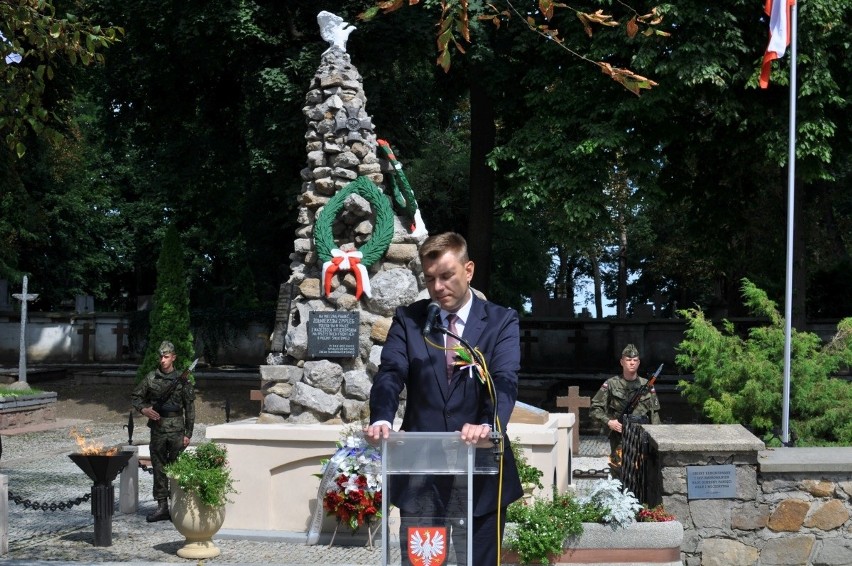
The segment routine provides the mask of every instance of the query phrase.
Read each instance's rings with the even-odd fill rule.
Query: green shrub
[[[0,386],[0,398],[7,397],[17,397],[29,395],[35,395],[40,394],[44,391],[37,389],[32,388],[26,389],[9,389],[3,386]]]
[[[750,329],[745,339],[735,333],[733,324],[725,319],[720,330],[697,309],[679,311],[687,320],[688,326],[684,339],[678,347],[677,362],[681,368],[694,374],[693,382],[680,381],[681,393],[714,423],[743,424],[762,437],[774,435],[781,427],[784,357],[784,320],[773,301],[769,300],[765,292],[743,278],[742,293],[753,316],[768,318],[769,324]],[[837,334],[825,345],[814,333],[793,331],[791,339],[790,427],[797,438],[798,446],[852,445],[852,419],[848,419],[848,407],[852,405],[852,383],[832,378],[842,368],[852,366],[852,317],[839,321]]]
[[[639,519],[647,522],[675,519],[659,505],[651,514],[641,505],[629,490],[623,490],[620,480],[607,479],[594,482],[588,491],[576,497],[571,493],[560,494],[554,493],[549,498],[534,498],[530,504],[520,499],[508,506],[507,521],[512,526],[506,530],[506,546],[517,553],[521,564],[536,562],[547,565],[552,556],[561,554],[570,537],[583,534],[583,523],[598,523],[610,525],[613,529],[625,528]]]
[[[194,450],[188,450],[181,453],[175,462],[165,465],[164,470],[169,478],[177,482],[184,491],[196,494],[202,503],[215,507],[220,507],[229,502],[228,495],[236,492],[227,462],[227,449],[209,440],[198,445]]]
[[[539,489],[543,489],[543,485],[540,480],[543,476],[543,471],[534,466],[529,464],[518,437],[511,443],[511,447],[516,463],[520,480],[523,486],[531,484],[535,486]]]
[[[536,498],[528,505],[518,502],[512,503],[507,509],[507,522],[514,523],[514,529],[508,530],[506,542],[509,548],[518,553],[521,564],[526,564],[537,561],[549,565],[549,556],[562,554],[564,543],[569,536],[582,534],[582,525],[577,502],[571,494],[555,494],[550,498]]]

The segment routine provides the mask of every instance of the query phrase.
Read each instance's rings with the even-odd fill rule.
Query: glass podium
[[[382,443],[382,508],[381,537],[382,565],[467,566],[472,555],[472,530],[467,527],[472,524],[474,499],[473,480],[475,474],[498,474],[498,469],[492,447],[480,448],[469,446],[462,441],[458,432],[393,432]],[[390,517],[391,505],[399,509],[399,516]]]

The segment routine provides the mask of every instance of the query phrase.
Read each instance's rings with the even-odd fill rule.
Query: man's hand
[[[490,440],[491,427],[486,424],[475,424],[467,423],[463,425],[461,432],[461,439],[468,444],[477,444],[483,440]]]
[[[160,416],[158,412],[151,407],[146,407],[141,410],[142,414],[151,420],[156,421],[160,421]]]
[[[190,438],[186,436],[184,436],[183,439],[183,445],[184,447],[188,447],[190,443]]]
[[[387,439],[391,430],[390,424],[379,422],[378,423],[367,426],[364,430],[365,439],[374,446],[379,444],[382,439]]]
[[[613,431],[620,433],[622,433],[622,423],[617,419],[612,419],[607,422],[608,429],[609,428]]]

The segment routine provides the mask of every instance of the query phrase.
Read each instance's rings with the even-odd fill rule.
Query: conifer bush
[[[680,310],[688,322],[685,338],[678,347],[676,361],[683,370],[694,373],[692,383],[681,380],[679,384],[683,395],[715,424],[742,424],[766,439],[769,444],[778,444],[777,435],[782,419],[784,352],[784,320],[775,303],[749,280],[742,279],[742,291],[746,304],[753,316],[769,319],[766,325],[749,329],[746,338],[737,335],[731,322],[724,319],[719,329],[697,309]],[[836,377],[852,365],[852,317],[840,321],[836,335],[825,344],[816,334],[793,330],[791,340],[790,407],[790,429],[798,446],[852,445],[852,421],[847,414],[852,402],[852,383]]]
[[[173,343],[177,354],[176,369],[182,370],[189,366],[195,355],[192,333],[190,329],[189,290],[184,258],[184,253],[177,229],[174,225],[170,225],[166,230],[157,264],[157,285],[153,299],[153,308],[150,314],[150,325],[144,357],[137,371],[136,381],[141,380],[147,373],[157,368],[159,361],[159,347],[162,341],[167,340]]]

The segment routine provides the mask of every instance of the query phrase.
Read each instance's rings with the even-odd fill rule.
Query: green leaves
[[[87,19],[68,14],[63,18],[57,18],[52,3],[41,0],[23,0],[16,5],[4,2],[0,3],[0,17],[9,31],[5,34],[16,52],[24,56],[22,64],[5,65],[0,69],[5,76],[5,88],[2,93],[9,101],[3,111],[9,118],[0,127],[0,134],[5,130],[11,135],[6,138],[6,145],[20,158],[26,153],[26,137],[29,132],[40,135],[59,131],[63,125],[50,122],[48,113],[39,111],[43,98],[54,99],[59,92],[49,92],[47,81],[54,80],[54,66],[63,64],[66,60],[72,66],[80,62],[84,65],[103,61],[103,55],[98,52],[114,43],[124,29],[117,27],[102,28],[91,24]],[[35,66],[25,64],[28,59],[42,62]],[[34,122],[26,117],[35,117]],[[81,35],[85,40],[81,45]]]
[[[781,425],[784,333],[784,322],[775,305],[765,293],[748,280],[742,280],[742,292],[752,315],[768,318],[768,324],[752,328],[744,339],[729,324],[721,331],[696,308],[681,311],[689,323],[684,340],[678,347],[677,364],[695,375],[692,383],[681,381],[682,394],[714,423],[741,423],[752,428],[759,435],[769,435]],[[848,445],[852,440],[852,430],[845,415],[852,400],[852,384],[835,377],[836,370],[852,356],[852,319],[844,319],[839,325],[837,335],[825,346],[815,334],[794,331],[792,339],[791,374],[791,425],[800,445]]]

